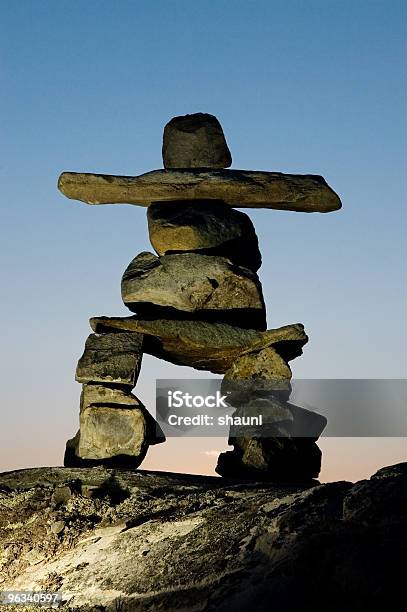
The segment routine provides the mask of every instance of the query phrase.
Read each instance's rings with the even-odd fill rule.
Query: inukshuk
[[[150,241],[156,253],[142,252],[131,261],[122,277],[122,296],[124,303],[135,315],[121,318],[96,317],[90,321],[93,332],[88,338],[76,372],[76,380],[82,384],[80,408],[80,431],[67,443],[65,465],[104,465],[138,467],[150,445],[164,440],[154,419],[131,391],[137,383],[143,352],[174,363],[225,375],[222,386],[237,413],[267,415],[263,431],[231,431],[229,441],[234,449],[220,455],[216,470],[223,476],[259,479],[304,479],[316,477],[320,471],[321,454],[316,442],[325,425],[325,419],[289,403],[291,371],[288,362],[301,354],[308,339],[301,323],[267,331],[265,305],[257,272],[262,262],[257,237],[250,217],[234,208],[261,208],[306,212],[330,212],[341,208],[341,201],[321,176],[224,169],[231,165],[231,156],[220,124],[213,115],[199,113],[174,118],[165,126],[162,151],[164,168],[133,177],[64,172],[60,177],[58,187],[65,196],[91,204],[125,203],[146,206]]]

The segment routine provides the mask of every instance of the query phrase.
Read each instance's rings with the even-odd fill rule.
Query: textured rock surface
[[[228,168],[232,162],[231,155],[227,145],[221,125],[215,116],[204,113],[197,113],[174,117],[164,127],[162,154],[165,168]]]
[[[133,473],[121,470],[37,468],[0,475],[0,589],[47,589],[63,593],[70,610],[84,611],[199,610],[222,612],[233,610],[266,612],[272,611],[307,610],[326,612],[359,612],[378,609],[400,609],[405,596],[405,557],[407,550],[407,463],[380,471],[372,479],[355,484],[341,482],[311,486],[233,483],[217,478],[145,472]]]
[[[58,182],[58,188],[65,196],[91,204],[125,203],[146,206],[154,202],[163,201],[205,199],[223,200],[226,204],[239,208],[266,208],[304,212],[331,212],[341,208],[341,201],[335,192],[328,186],[323,177],[316,175],[294,175],[271,172],[240,170],[185,171],[175,170],[155,170],[136,177],[66,172],[61,175]]]
[[[252,399],[235,410],[234,415],[242,418],[250,416],[262,415],[262,425],[233,425],[230,429],[229,443],[234,444],[239,437],[308,437],[316,441],[320,436],[327,424],[327,419],[323,416],[273,396],[267,397],[260,397]]]
[[[238,479],[244,477],[255,480],[296,481],[307,480],[318,477],[321,465],[321,452],[315,443],[326,426],[326,418],[314,412],[296,406],[273,395],[267,398],[247,399],[245,404],[238,407],[234,413],[234,417],[240,417],[242,426],[237,425],[230,427],[229,443],[234,449],[221,454],[218,459],[216,470],[220,475]],[[245,426],[244,418],[262,415],[262,425]]]
[[[236,264],[248,267],[256,272],[261,264],[261,257],[254,227],[248,215],[240,211],[236,211],[222,201],[207,200],[205,201],[185,201],[156,203],[149,206],[147,213],[149,233],[151,244],[159,255],[174,252],[193,251],[209,255],[219,255],[227,257]]]
[[[175,254],[158,257],[151,253],[143,252],[134,258],[123,275],[121,286],[123,301],[128,308],[142,317],[168,318],[184,318],[189,313],[193,315],[193,319],[225,322],[254,329],[266,329],[266,314],[260,281],[255,273],[232,264],[226,258],[191,253]]]
[[[92,382],[114,383],[134,387],[141,368],[143,336],[137,333],[112,333],[100,335],[91,334],[86,341],[84,352],[78,363],[76,373],[76,380],[83,383]]]
[[[114,405],[86,405],[81,408],[80,417],[80,429],[74,437],[67,442],[64,460],[64,465],[68,467],[105,465],[106,466],[135,469],[141,464],[147,452],[149,446],[165,441],[165,437],[153,418],[139,401],[133,396],[134,406]]]
[[[301,324],[288,325],[277,329],[263,332],[235,327],[220,323],[211,323],[199,321],[145,320],[140,320],[136,317],[113,318],[105,317],[94,317],[89,321],[93,330],[100,333],[118,330],[136,331],[145,334],[143,349],[145,352],[173,363],[211,371],[215,373],[223,373],[230,368],[239,355],[251,346],[253,350],[264,347],[273,346],[282,357],[287,360],[293,359],[302,353],[302,348],[308,339]]]
[[[83,408],[80,415],[80,437],[78,449],[78,456],[84,459],[98,460],[120,455],[134,456],[138,459],[144,457],[146,448],[146,420],[141,410],[115,407],[99,407],[89,406]]]
[[[144,458],[149,445],[156,444],[165,440],[163,433],[154,419],[139,400],[126,388],[112,388],[105,385],[95,384],[84,384],[82,388],[80,407],[80,429],[75,436],[67,442],[64,462],[65,466],[97,465],[101,464],[137,468]]]
[[[82,387],[81,401],[80,403],[81,411],[93,406],[94,407],[109,407],[138,408],[142,406],[141,402],[131,393],[120,388],[114,388],[98,384],[84,384]]]
[[[222,384],[222,393],[229,393],[229,399],[232,404],[247,402],[252,396],[267,394],[273,392],[288,399],[291,391],[291,387],[290,380],[292,376],[291,370],[288,364],[277,352],[273,347],[270,346],[259,350],[251,352],[246,352],[236,360],[225,374]]]
[[[233,439],[234,449],[220,454],[216,468],[217,473],[225,477],[238,480],[244,479],[255,480],[291,481],[296,482],[311,480],[318,477],[321,467],[321,452],[315,441],[309,438],[273,437],[269,438],[257,437],[244,437]]]

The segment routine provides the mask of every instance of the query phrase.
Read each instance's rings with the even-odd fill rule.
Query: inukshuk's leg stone
[[[145,455],[149,445],[162,441],[159,437],[155,422],[143,405],[131,392],[137,381],[141,365],[142,353],[143,335],[135,332],[121,332],[102,335],[92,334],[87,339],[84,352],[78,363],[76,374],[76,381],[83,383],[80,406],[80,429],[76,436],[68,442],[65,457],[65,465],[70,466],[103,464],[113,466],[138,467]]]
[[[123,385],[131,389],[135,386],[140,372],[142,357],[143,335],[136,333],[126,333],[90,334],[86,341],[84,353],[78,362],[75,379],[81,383],[98,383]]]
[[[243,418],[262,415],[263,423],[261,427],[231,427],[229,442],[235,449],[220,454],[216,470],[219,474],[231,478],[243,478],[261,480],[278,480],[282,481],[309,480],[318,476],[321,465],[321,452],[315,443],[326,425],[326,418],[288,403],[291,390],[291,372],[287,360],[297,355],[284,351],[284,344],[257,350],[249,350],[243,353],[226,373],[222,383],[222,392],[227,393],[229,403],[236,408],[234,416]]]

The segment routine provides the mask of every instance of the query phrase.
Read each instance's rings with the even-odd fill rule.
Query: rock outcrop
[[[288,484],[242,482],[234,483],[221,478],[94,468],[36,468],[0,474],[0,590],[47,590],[61,593],[65,609],[75,612],[114,612],[204,610],[208,612],[312,610],[318,612],[361,612],[367,610],[402,608],[404,599],[404,565],[407,548],[407,467],[406,463],[382,469],[369,479],[353,484],[349,482]],[[14,609],[4,605],[4,612]]]

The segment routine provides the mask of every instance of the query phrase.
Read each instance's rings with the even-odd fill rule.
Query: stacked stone
[[[262,262],[254,226],[247,214],[233,209],[236,188],[249,207],[264,197],[264,176],[258,184],[243,171],[224,170],[231,164],[231,157],[220,123],[211,115],[199,113],[175,118],[165,126],[163,144],[164,175],[151,179],[149,173],[135,183],[125,177],[102,177],[98,175],[62,175],[58,187],[67,195],[93,204],[107,201],[136,203],[142,197],[148,206],[147,215],[150,241],[155,252],[142,252],[133,259],[123,274],[121,288],[123,302],[136,316],[116,318],[98,317],[91,320],[92,329],[76,371],[76,380],[83,384],[80,412],[80,432],[67,444],[65,465],[103,464],[138,467],[150,445],[164,440],[155,421],[132,392],[139,374],[143,351],[173,363],[224,374],[222,385],[238,415],[268,415],[262,431],[231,430],[229,442],[235,448],[219,457],[217,472],[223,476],[256,479],[307,479],[319,475],[321,454],[315,443],[325,425],[325,419],[289,403],[291,371],[288,362],[301,354],[308,339],[301,323],[267,331],[266,313],[261,284],[257,272]],[[326,211],[333,210],[332,192],[321,177],[290,177],[290,187],[298,185],[295,195],[282,195],[281,176],[276,174],[275,182],[269,177],[268,197],[273,207],[285,208],[277,200],[290,197],[292,209],[302,210],[309,195],[309,187],[301,187],[303,178],[318,194],[308,205],[324,211],[322,194],[327,195]],[[199,187],[191,198],[191,180]],[[146,181],[151,187],[145,197]],[[341,203],[334,193],[337,209]],[[211,188],[214,179],[219,188]]]
[[[149,445],[163,441],[163,436],[160,436],[155,421],[140,401],[131,391],[135,387],[140,371],[142,356],[143,335],[135,332],[114,332],[101,335],[91,333],[86,342],[84,352],[78,363],[76,373],[76,381],[83,384],[80,402],[80,429],[74,438],[68,441],[65,456],[65,466],[107,465],[114,466],[137,467],[145,456]]]

